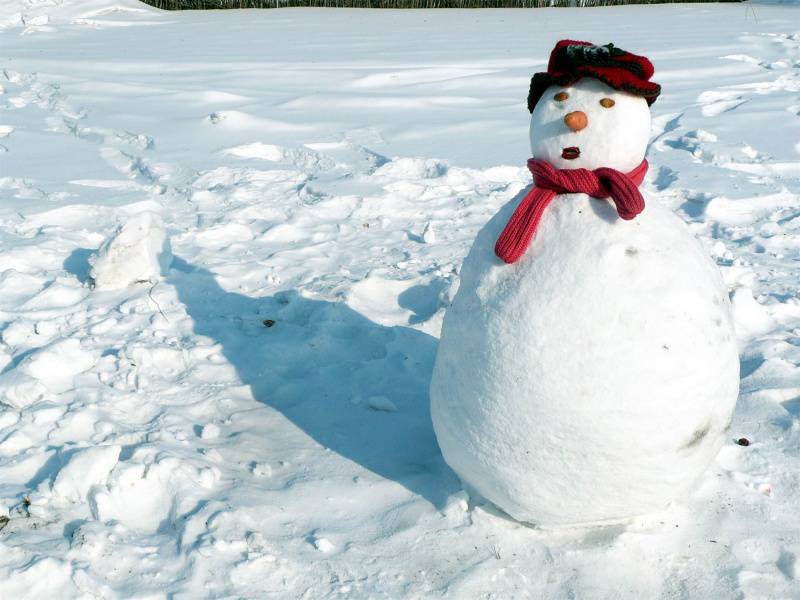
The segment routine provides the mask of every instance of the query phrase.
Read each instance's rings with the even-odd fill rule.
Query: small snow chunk
[[[103,522],[117,520],[130,529],[146,533],[154,533],[163,521],[168,518],[171,506],[170,481],[172,474],[169,469],[154,465],[147,467],[142,464],[130,464],[122,463],[111,474],[106,488],[94,487],[89,493],[89,506],[94,519]]]
[[[18,368],[22,372],[42,382],[47,389],[54,393],[59,393],[73,388],[73,377],[88,370],[96,364],[98,357],[96,353],[85,350],[77,339],[65,339],[57,341],[34,352],[23,360]]]
[[[198,476],[199,484],[206,489],[210,489],[220,480],[220,471],[215,467],[207,467],[200,469]]]
[[[96,255],[91,259],[92,267],[90,274],[96,288],[110,290],[123,288],[133,284],[145,282],[154,282],[167,272],[172,259],[169,241],[162,220],[156,213],[144,212],[128,220],[101,247]]]
[[[319,551],[324,553],[328,553],[335,549],[335,545],[331,541],[326,538],[322,537],[312,536],[312,542],[315,548]]]
[[[22,409],[44,398],[47,393],[47,389],[42,384],[39,380],[24,373],[18,369],[14,369],[0,375],[0,404],[8,405],[18,409]]]
[[[777,325],[768,313],[765,307],[755,300],[749,287],[742,286],[735,289],[731,298],[736,331],[739,336],[747,338],[766,333],[772,330]]]
[[[375,175],[379,177],[387,177],[395,179],[415,181],[422,179],[430,179],[442,177],[447,173],[449,166],[446,162],[435,159],[409,158],[396,158],[386,163],[376,170]]]
[[[397,412],[397,406],[388,398],[384,396],[372,396],[367,399],[367,403],[370,408],[377,411],[392,412]]]
[[[251,466],[251,471],[254,476],[259,477],[270,477],[272,474],[272,468],[268,463],[264,463],[254,462]]]
[[[79,451],[72,456],[68,462],[59,472],[53,484],[52,490],[54,494],[77,502],[85,499],[92,486],[105,483],[108,476],[118,461],[121,449],[119,445],[110,445],[88,448]]]
[[[449,496],[446,500],[445,505],[442,511],[443,515],[448,518],[462,516],[468,512],[469,506],[469,495],[465,490],[461,490]]]
[[[431,222],[428,222],[425,227],[423,231],[422,236],[423,241],[427,244],[431,244],[435,242],[436,238],[435,231]]]
[[[394,280],[372,274],[353,285],[347,295],[347,303],[349,307],[373,321],[382,325],[406,325],[414,313],[400,305],[397,298],[416,283],[412,280]]]
[[[249,531],[245,537],[245,541],[250,552],[259,553],[263,553],[267,547],[267,542],[263,535],[259,532],[253,531]]]
[[[688,134],[693,137],[702,142],[706,142],[713,143],[718,141],[718,137],[714,134],[702,129],[698,129],[695,131]]]
[[[249,144],[230,148],[223,151],[226,154],[243,158],[254,158],[276,162],[281,162],[284,158],[284,152],[282,148],[278,146],[259,142]]]
[[[218,438],[220,434],[220,428],[216,424],[210,423],[203,426],[200,433],[200,438],[204,440],[212,440]]]

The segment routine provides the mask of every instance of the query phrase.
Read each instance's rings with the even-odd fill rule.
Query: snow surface
[[[259,12],[162,13],[132,0],[6,0],[0,4],[0,195],[0,385],[6,405],[0,413],[0,511],[10,517],[0,532],[0,597],[63,598],[336,598],[794,598],[800,588],[800,307],[798,300],[800,201],[800,10],[784,5],[679,5],[516,11],[382,11],[285,9]],[[427,390],[443,312],[455,290],[459,266],[480,227],[529,182],[526,95],[530,74],[541,69],[554,42],[563,37],[615,43],[650,56],[665,92],[655,105],[647,194],[681,216],[712,251],[730,288],[742,355],[742,392],[728,441],[691,500],[631,525],[548,533],[511,521],[491,506],[471,504],[442,458],[431,429]],[[175,256],[164,280],[112,290],[90,287],[90,260],[121,224],[146,211],[161,216]]]
[[[444,458],[475,496],[489,499],[514,518],[546,528],[615,522],[664,509],[671,501],[684,499],[727,439],[739,388],[739,357],[728,292],[718,268],[681,219],[644,191],[644,210],[632,220],[621,220],[611,200],[598,201],[585,194],[558,194],[546,209],[526,252],[512,265],[499,260],[493,248],[524,195],[518,193],[481,229],[460,270],[458,291],[445,315],[430,389],[432,423]],[[598,80],[583,79],[568,87],[550,86],[534,108],[530,128],[533,157],[567,168],[597,169],[607,164],[624,172],[634,169],[645,155],[651,118],[646,99],[612,89]],[[576,134],[565,122],[574,111],[581,111],[588,125]],[[562,158],[562,149],[579,146],[579,157]],[[600,105],[603,98],[615,102],[609,109]],[[556,102],[557,93],[569,96]]]

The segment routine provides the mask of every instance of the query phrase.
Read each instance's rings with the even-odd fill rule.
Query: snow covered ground
[[[800,118],[800,6],[751,4],[632,6],[622,8],[405,12],[296,9],[165,14],[132,0],[3,0],[0,11],[0,516],[0,598],[637,598],[800,598]],[[479,226],[529,183],[526,96],[529,76],[543,67],[552,44],[562,37],[614,43],[652,58],[665,93],[655,105],[647,191],[683,217],[716,258],[733,295],[742,359],[742,391],[729,441],[693,497],[663,512],[620,526],[553,533],[522,526],[488,506],[471,503],[442,459],[431,428],[427,391],[440,325],[463,258]]]

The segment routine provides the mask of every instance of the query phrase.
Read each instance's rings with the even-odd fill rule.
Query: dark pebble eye
[[[558,102],[562,102],[568,99],[570,94],[566,94],[568,93],[562,91],[554,95],[554,100]]]
[[[600,104],[605,108],[610,108],[614,106],[616,102],[612,99],[608,98],[604,98],[600,100]]]

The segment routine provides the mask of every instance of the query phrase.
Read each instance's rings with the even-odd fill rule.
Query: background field
[[[751,4],[705,4],[533,10],[425,11],[290,9],[263,11],[162,12],[133,0],[9,1],[0,5],[0,451],[0,563],[0,598],[548,598],[800,598],[800,241],[800,7]],[[471,503],[440,456],[429,421],[427,388],[442,316],[455,287],[459,265],[479,227],[529,183],[526,96],[530,75],[543,68],[553,43],[563,37],[613,43],[652,58],[665,93],[656,104],[646,195],[676,211],[715,257],[732,292],[742,357],[742,393],[729,440],[693,497],[663,512],[619,527],[549,533],[515,523],[489,506]],[[120,224],[145,211],[158,213],[166,225],[175,259],[164,281],[117,290],[91,289],[88,279],[91,255]]]

